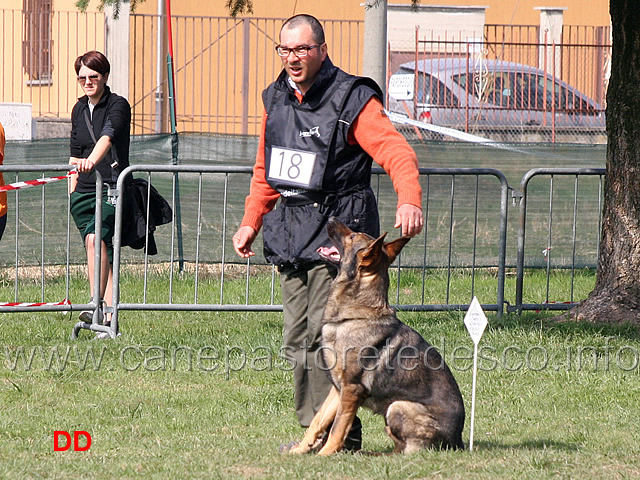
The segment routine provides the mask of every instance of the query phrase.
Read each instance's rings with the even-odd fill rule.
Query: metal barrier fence
[[[203,311],[281,311],[276,271],[259,256],[244,263],[239,262],[229,240],[240,222],[252,171],[251,167],[135,165],[121,174],[117,190],[110,192],[116,200],[116,227],[114,239],[114,292],[112,307],[103,308],[95,293],[88,303],[49,301],[52,289],[47,284],[49,258],[58,258],[52,250],[62,231],[66,240],[64,257],[65,299],[69,300],[70,272],[74,264],[84,263],[84,255],[71,247],[70,232],[73,227],[69,216],[50,215],[47,199],[53,194],[59,212],[63,183],[42,185],[40,189],[17,190],[9,200],[15,223],[15,261],[12,267],[5,268],[2,277],[4,284],[13,283],[15,305],[0,304],[0,312],[94,310],[93,324],[81,323],[75,325],[73,336],[85,328],[96,331],[107,331],[114,337],[118,330],[118,312],[125,310]],[[483,298],[495,297],[495,302],[482,303],[485,309],[502,313],[504,301],[505,265],[507,226],[508,184],[501,172],[491,169],[420,169],[425,219],[425,232],[408,243],[393,268],[389,301],[401,310],[422,311],[465,310],[479,290]],[[175,223],[161,227],[154,234],[161,254],[154,260],[150,256],[119,248],[122,229],[122,182],[127,174],[142,173],[167,199],[175,211],[180,202],[183,252],[177,250],[177,229]],[[38,258],[43,269],[36,275],[42,286],[37,299],[22,297],[24,274],[20,251],[24,242],[19,241],[31,220],[19,212],[29,202],[41,209],[27,208],[33,217],[36,212],[41,221],[41,252]],[[382,228],[392,239],[396,200],[391,182],[381,169],[374,169],[373,186],[378,198]],[[37,166],[2,166],[0,171],[21,173],[63,171],[69,167]],[[100,326],[98,319],[105,310],[113,314],[111,327]],[[137,286],[132,290],[121,288],[131,275],[136,277]],[[158,291],[158,279],[168,286],[166,291]],[[485,269],[492,269],[491,275],[483,276]],[[7,183],[15,180],[5,173]],[[455,285],[462,280],[464,289]],[[180,192],[175,188],[179,177]],[[258,237],[256,247],[262,243]]]
[[[519,220],[515,310],[519,312],[523,310],[564,310],[576,305],[574,290],[577,270],[582,266],[595,270],[594,262],[599,256],[599,245],[602,222],[603,181],[607,170],[603,168],[541,168],[529,171],[523,178],[520,186],[521,192]],[[528,267],[544,268],[546,273],[545,290],[537,302],[526,302],[524,296],[525,269]],[[570,278],[568,296],[564,302],[558,303],[551,297],[551,281],[554,268],[569,268]],[[542,251],[544,260],[541,264],[533,258],[525,258],[525,241],[527,237],[527,226],[538,225],[529,235],[529,243],[536,245],[529,249],[535,252]],[[546,218],[532,219],[531,206],[539,206],[545,203],[549,206],[546,210],[538,208],[533,211],[540,217],[540,211]],[[560,196],[567,207],[559,212],[554,200]],[[549,184],[534,183],[541,177],[549,177]],[[563,232],[558,236],[557,231]]]
[[[0,248],[0,313],[17,312],[94,311],[93,324],[77,323],[72,336],[84,328],[116,335],[120,310],[202,311],[281,311],[276,269],[259,255],[245,262],[237,259],[230,240],[241,220],[252,169],[244,166],[186,166],[134,165],[123,172],[117,188],[109,193],[116,203],[116,227],[114,241],[114,294],[111,307],[103,306],[96,290],[87,303],[71,302],[71,297],[86,294],[71,290],[71,277],[81,271],[86,257],[80,241],[71,240],[72,223],[66,185],[67,165],[0,166],[7,182],[18,186],[9,193],[9,224]],[[594,281],[595,261],[598,257],[605,168],[545,168],[530,170],[522,179],[519,192],[512,192],[514,207],[519,199],[515,297],[511,303],[505,292],[510,266],[506,264],[509,185],[501,172],[493,169],[433,168],[420,170],[425,220],[425,232],[409,242],[393,267],[389,301],[400,310],[417,311],[466,310],[474,295],[486,299],[495,296],[495,302],[483,303],[483,308],[502,314],[505,304],[508,311],[568,309],[576,304],[574,284],[584,268],[589,272],[587,282]],[[175,212],[180,205],[182,237],[179,242],[176,221],[153,232],[160,252],[157,257],[120,247],[123,209],[122,180],[132,174],[143,174],[169,201]],[[375,168],[372,184],[379,203],[382,230],[394,237],[395,191],[386,173]],[[531,272],[544,272],[544,291],[525,290],[525,280]],[[105,311],[114,314],[111,327],[101,326],[99,320]],[[561,286],[557,286],[557,272],[564,272]]]
[[[5,267],[1,279],[4,284],[12,271],[14,277],[13,288],[13,297],[11,301],[3,294],[0,312],[57,312],[90,310],[95,311],[93,331],[110,331],[107,327],[98,324],[97,317],[100,312],[99,307],[99,268],[95,273],[95,289],[92,299],[87,303],[75,303],[71,305],[68,300],[70,296],[70,274],[72,261],[70,201],[67,194],[65,216],[56,215],[61,211],[60,192],[62,187],[66,193],[69,165],[56,166],[38,165],[4,166],[0,165],[0,172],[17,172],[11,180],[5,173],[5,181],[15,187],[10,209],[7,214],[12,217],[13,226],[14,254],[11,267]],[[22,230],[33,232],[26,218],[30,216],[39,220],[40,234],[39,245],[27,243],[27,252],[36,256],[39,264],[40,274],[26,273],[31,279],[39,281],[40,297],[27,299],[20,297],[20,278],[25,274],[21,270]],[[64,270],[64,300],[48,301],[46,285],[46,281],[50,274],[47,270],[47,256],[50,251],[50,242],[59,243],[61,234],[64,239],[65,260],[62,266]],[[35,192],[35,197],[40,199],[40,208],[35,210],[31,202],[23,202],[21,196],[29,196],[30,190],[22,191],[30,186]],[[96,201],[96,230],[100,232],[102,219],[101,211],[102,203]],[[47,197],[49,183],[55,183],[56,191],[54,195]],[[98,193],[102,191],[102,180],[98,172],[96,183]],[[96,249],[98,266],[100,258],[99,237],[96,238]],[[45,172],[62,172],[66,175],[46,176]],[[26,181],[19,179],[19,173],[26,173],[29,177]],[[5,245],[8,239],[6,234],[2,244],[2,253],[6,251]],[[34,180],[30,176],[40,172],[43,176]],[[12,231],[8,224],[5,234]],[[38,191],[35,187],[43,187]],[[22,211],[23,203],[26,208]]]
[[[494,264],[498,269],[495,288],[497,302],[483,305],[485,309],[502,313],[506,243],[506,217],[508,186],[505,178],[499,171],[488,169],[420,169],[421,177],[426,186],[425,195],[426,229],[422,241],[413,242],[405,250],[394,268],[396,276],[396,288],[391,300],[400,310],[424,311],[465,310],[473,297],[480,250],[477,227],[480,222],[479,200],[481,193],[481,178],[493,177],[498,180],[497,197],[493,202],[497,207],[491,216],[500,218],[498,234],[490,243],[499,246]],[[174,179],[180,174],[181,189],[185,186],[184,173],[196,176],[190,180],[196,197],[195,228],[190,229],[196,236],[191,239],[193,255],[188,260],[192,267],[193,290],[189,293],[193,301],[185,302],[184,297],[174,292],[177,258],[173,257],[174,247],[168,266],[168,290],[163,296],[168,302],[148,302],[146,288],[149,272],[145,261],[143,292],[137,302],[125,302],[120,299],[120,243],[123,206],[120,195],[116,207],[116,229],[114,247],[114,313],[111,326],[117,331],[118,311],[125,310],[199,311],[282,311],[282,305],[277,302],[275,269],[262,263],[254,264],[249,259],[244,268],[244,285],[242,294],[229,299],[226,290],[226,252],[233,249],[229,238],[239,223],[239,218],[229,222],[228,206],[235,203],[242,205],[241,198],[233,198],[239,193],[234,188],[233,176],[245,177],[239,183],[248,183],[251,167],[151,166],[130,166],[121,176],[117,189],[120,193],[126,174],[145,171],[151,184],[153,173],[169,173]],[[220,256],[217,302],[202,300],[200,285],[200,252],[207,237],[202,234],[203,212],[208,205],[202,201],[207,190],[205,176],[213,176],[212,180],[221,190],[222,215],[219,240],[222,252]],[[431,210],[445,211],[431,203],[441,203],[449,213],[449,220],[444,229],[449,239],[446,260],[439,268],[446,272],[446,291],[443,304],[426,303],[425,296],[427,271],[426,256],[429,243]],[[464,196],[466,202],[470,193],[472,201],[471,209],[474,215],[470,257],[470,262],[456,262],[453,257],[454,228],[456,216],[457,196]],[[470,270],[471,289],[465,303],[452,303],[451,285],[454,269]],[[415,274],[416,269],[423,283],[416,302],[404,303],[401,288],[403,276]],[[390,185],[381,169],[374,169],[374,185],[378,198],[388,197]],[[434,177],[446,177],[447,181],[439,183],[448,190],[433,191]],[[472,185],[456,185],[459,177],[472,177]],[[175,206],[176,199],[175,181],[172,185],[172,201]],[[263,273],[256,278],[251,274],[254,267]],[[389,206],[381,206],[382,219]],[[175,245],[175,238],[172,232],[171,245]],[[261,297],[266,301],[251,301]],[[468,206],[462,215],[469,214]],[[205,297],[213,300],[213,295]],[[259,295],[267,291],[268,295]]]

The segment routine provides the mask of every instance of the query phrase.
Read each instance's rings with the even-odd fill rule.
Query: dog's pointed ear
[[[378,260],[379,262],[380,255],[384,246],[384,240],[388,232],[385,232],[371,243],[366,249],[362,255],[360,265],[364,267],[368,267],[374,265]]]
[[[392,264],[395,259],[398,255],[402,249],[408,242],[410,239],[410,237],[404,237],[404,236],[390,242],[385,243],[384,246],[386,250],[387,254],[389,258],[389,264]]]

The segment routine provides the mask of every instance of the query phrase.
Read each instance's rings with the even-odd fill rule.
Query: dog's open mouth
[[[317,252],[321,258],[330,263],[339,264],[340,260],[340,254],[338,250],[335,246],[330,247],[321,247],[317,249]]]

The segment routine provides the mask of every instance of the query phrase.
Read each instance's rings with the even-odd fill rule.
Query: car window
[[[516,100],[517,108],[525,110],[544,110],[550,106],[550,95],[544,84],[544,80],[541,76],[520,72],[515,74],[516,94]]]
[[[418,72],[418,80],[417,101],[420,103],[424,103],[430,106],[438,107],[457,108],[459,107],[459,102],[458,100],[448,87],[445,86],[441,81],[426,73]]]
[[[559,81],[555,81],[538,74],[517,74],[523,76],[523,83],[535,86],[535,91],[528,91],[529,103],[538,107],[549,109],[553,108],[557,111],[563,112],[585,114],[597,114],[595,107],[574,91],[561,84]]]
[[[495,105],[507,108],[514,108],[514,92],[512,75],[504,72],[496,72],[487,74],[486,82],[484,89],[485,101]]]
[[[514,84],[513,75],[507,72],[489,72],[484,75],[473,75],[473,79],[468,88],[469,93],[481,104],[490,104],[497,107],[508,108],[519,108],[515,105]],[[464,73],[453,76],[453,80],[460,85],[463,89],[467,90],[467,81],[468,75]]]
[[[586,114],[598,114],[593,105],[559,82],[535,73],[523,72],[488,72],[484,77],[474,76],[474,80],[470,86],[470,93],[481,103],[489,104],[497,107],[524,110],[549,110],[553,108],[557,111],[564,112]],[[467,89],[467,73],[456,75],[452,78],[463,88]]]

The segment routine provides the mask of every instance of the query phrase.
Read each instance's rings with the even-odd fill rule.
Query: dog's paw
[[[278,451],[282,454],[296,454],[300,455],[303,454],[314,453],[321,449],[323,445],[322,439],[318,439],[315,443],[312,444],[304,442],[299,442],[293,441],[287,444],[281,444]]]
[[[310,453],[314,451],[312,446],[309,446],[299,442],[293,441],[291,443],[285,444],[280,445],[279,450],[280,454],[296,454],[298,455]]]
[[[299,447],[300,443],[295,441],[293,441],[286,444],[281,444],[279,447],[279,453],[281,454],[285,454],[294,453],[291,451]]]
[[[325,445],[318,451],[318,455],[323,456],[330,456],[342,450],[339,448],[334,447],[330,445]]]
[[[311,453],[313,451],[308,446],[298,445],[288,451],[289,454],[298,455],[302,455]]]

